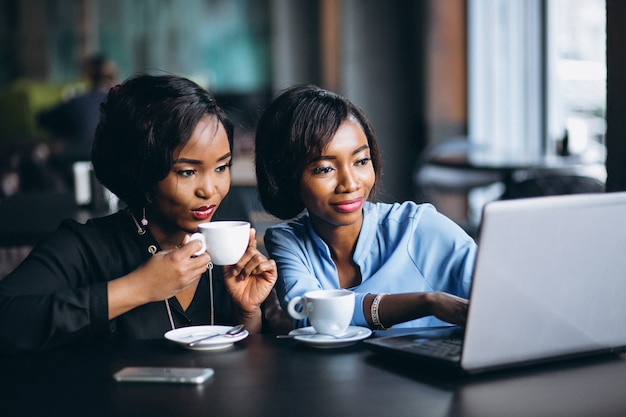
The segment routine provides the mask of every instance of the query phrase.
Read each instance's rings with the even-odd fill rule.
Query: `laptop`
[[[612,193],[564,195],[491,202],[484,207],[478,242],[478,250],[472,282],[466,327],[448,326],[437,328],[405,330],[405,334],[392,334],[364,341],[367,346],[377,352],[397,354],[456,367],[468,373],[473,373],[593,354],[626,351],[626,209],[626,192]]]

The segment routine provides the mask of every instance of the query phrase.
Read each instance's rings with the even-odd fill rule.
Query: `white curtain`
[[[544,153],[544,99],[542,95],[543,65],[542,41],[543,33],[541,0],[468,0],[469,29],[469,124],[468,131],[472,144],[488,147],[492,155],[501,159],[533,158]]]

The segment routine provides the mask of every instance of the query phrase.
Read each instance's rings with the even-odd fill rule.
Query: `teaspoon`
[[[229,329],[224,333],[217,333],[206,336],[187,343],[187,346],[192,347],[198,343],[212,338],[221,336],[226,337],[233,337],[238,335],[242,333],[246,330],[245,325],[240,324]]]
[[[308,333],[292,334],[278,335],[275,337],[279,339],[288,338],[294,338],[300,336],[308,337],[306,336],[314,337],[321,336],[338,339],[345,339],[353,337],[361,333],[360,329],[336,335],[325,334],[315,333]]]

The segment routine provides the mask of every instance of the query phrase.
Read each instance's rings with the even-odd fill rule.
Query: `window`
[[[548,102],[548,125],[549,149],[554,149],[558,152],[579,155],[591,161],[603,161],[605,157],[604,141],[606,126],[605,119],[606,97],[606,12],[604,0],[549,0],[548,5],[547,70]]]
[[[605,25],[605,0],[468,0],[469,32],[469,134],[472,143],[489,146],[490,150],[502,157],[510,156],[515,158],[559,154],[575,154],[588,161],[604,161],[605,110],[606,94]]]

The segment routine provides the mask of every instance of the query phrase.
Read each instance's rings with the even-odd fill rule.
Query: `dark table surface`
[[[186,350],[165,340],[134,341],[115,346],[75,347],[35,354],[3,355],[0,359],[0,414],[10,416],[368,416],[530,416],[605,417],[626,415],[626,359],[618,356],[590,358],[469,377],[373,353],[361,343],[348,347],[333,349],[312,348],[290,339],[277,340],[273,335],[252,335],[227,350],[208,352]],[[212,367],[216,374],[201,386],[139,383],[117,383],[112,378],[113,372],[130,365]]]
[[[527,154],[515,151],[509,152],[502,152],[484,145],[471,144],[466,140],[454,140],[440,145],[432,149],[425,155],[421,165],[422,173],[420,179],[432,182],[433,178],[437,182],[436,176],[446,178],[445,172],[457,172],[453,179],[447,179],[448,184],[451,180],[456,188],[469,189],[479,186],[484,186],[500,181],[507,187],[516,182],[529,177],[557,175],[564,176],[569,175],[591,177],[604,183],[606,176],[606,169],[603,161],[587,159],[577,155],[564,156],[558,155],[546,155],[534,153]]]
[[[425,156],[425,162],[454,168],[498,171],[532,169],[569,169],[584,166],[594,166],[603,162],[599,160],[589,160],[577,155],[564,156],[560,155],[546,155],[538,152],[525,153],[518,150],[503,150],[485,145],[471,143],[466,140],[454,140],[449,142],[445,142],[430,150]]]

